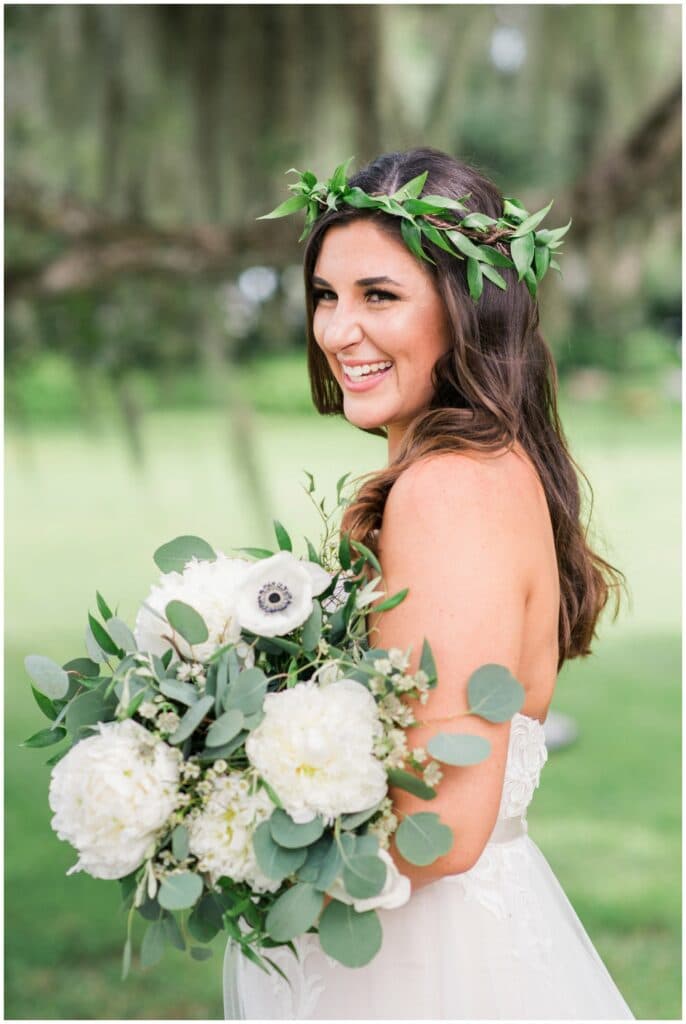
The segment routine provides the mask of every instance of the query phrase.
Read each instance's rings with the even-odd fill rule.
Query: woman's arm
[[[440,731],[477,733],[491,741],[491,754],[485,762],[471,767],[442,766],[443,776],[436,799],[426,802],[401,790],[390,791],[399,816],[420,811],[436,812],[455,831],[453,850],[425,868],[406,863],[393,845],[390,852],[415,889],[442,876],[468,870],[478,859],[494,827],[501,796],[510,728],[509,722],[495,725],[475,716],[448,718],[467,709],[467,682],[472,672],[485,662],[503,664],[517,677],[529,581],[532,485],[531,473],[513,452],[488,461],[450,452],[420,461],[404,472],[393,487],[386,504],[380,540],[380,557],[388,595],[408,585],[410,593],[396,609],[370,618],[374,646],[406,648],[412,644],[411,671],[417,670],[423,638],[427,636],[435,656],[439,682],[425,706],[411,701],[416,718],[428,724],[408,729],[409,748],[426,747],[431,736]]]

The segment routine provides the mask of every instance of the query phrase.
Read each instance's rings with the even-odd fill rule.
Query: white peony
[[[327,892],[333,898],[341,902],[353,905],[355,910],[360,913],[374,909],[395,909],[408,903],[411,893],[411,884],[409,878],[401,874],[389,853],[381,848],[376,855],[386,864],[387,869],[385,883],[380,893],[373,897],[362,899],[356,899],[349,895],[341,878],[337,878]]]
[[[48,800],[54,815],[51,824],[60,839],[70,842],[78,851],[79,859],[67,874],[82,870],[97,878],[112,879],[124,877],[140,866],[149,847],[174,810],[177,798],[181,755],[179,751],[158,740],[140,724],[128,719],[122,722],[99,723],[99,732],[78,742],[52,769]]]
[[[154,585],[137,615],[134,634],[139,649],[161,655],[172,646],[166,637],[173,636],[180,653],[196,662],[206,661],[221,644],[238,641],[240,634],[240,627],[237,616],[237,602],[238,588],[252,563],[245,559],[231,558],[219,552],[215,561],[206,561],[192,558],[181,572],[171,572],[162,575],[158,584]],[[170,628],[165,615],[166,605],[173,600],[179,600],[189,605],[203,617],[210,637],[204,643],[191,646]]]
[[[342,813],[355,812],[372,807],[383,798],[387,790],[386,770],[373,753],[374,744],[382,729],[374,699],[363,684],[344,678],[321,688],[312,682],[305,682],[278,693],[267,694],[263,706],[265,718],[246,740],[246,752],[250,761],[277,793],[289,815],[298,823],[304,823],[319,815],[329,822]]]
[[[283,550],[277,554],[253,564],[245,574],[239,587],[238,606],[238,619],[242,627],[258,635],[267,637],[284,635],[302,625],[311,614],[313,606],[312,599],[327,588],[331,580],[330,575],[316,563],[299,559],[289,552]]]
[[[206,872],[214,884],[222,876],[238,882],[245,881],[257,892],[276,891],[281,883],[265,876],[257,864],[252,841],[253,834],[258,825],[270,817],[275,807],[262,787],[251,793],[249,781],[241,773],[234,772],[214,779],[211,791],[203,810],[188,822],[191,852],[198,858],[200,870]]]

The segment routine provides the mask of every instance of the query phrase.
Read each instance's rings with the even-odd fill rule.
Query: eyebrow
[[[355,282],[356,285],[361,287],[383,283],[387,283],[395,285],[399,287],[404,287],[399,283],[387,276],[383,275],[360,279]],[[332,287],[328,281],[318,276],[313,276],[312,283],[318,285],[322,285],[330,288]]]

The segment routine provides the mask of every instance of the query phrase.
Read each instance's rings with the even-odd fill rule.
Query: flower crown
[[[516,198],[504,197],[502,214],[497,220],[480,212],[469,212],[463,203],[472,193],[467,193],[458,200],[440,195],[420,195],[429,173],[424,172],[408,182],[392,195],[369,195],[360,188],[348,185],[347,173],[352,157],[338,166],[329,180],[321,183],[314,173],[293,168],[285,173],[299,173],[300,179],[287,187],[295,194],[261,219],[282,217],[306,208],[305,226],[299,242],[307,237],[315,220],[323,209],[338,210],[342,202],[357,209],[374,209],[401,218],[401,232],[406,245],[416,257],[435,263],[421,246],[423,237],[457,258],[467,260],[467,279],[470,296],[476,302],[482,294],[484,277],[505,291],[508,285],[495,267],[516,268],[519,282],[524,280],[532,297],[536,297],[538,283],[550,267],[561,273],[559,265],[551,254],[557,250],[572,221],[564,227],[553,230],[535,230],[550,210],[552,201],[543,209],[531,215]],[[510,257],[503,251],[509,247]]]

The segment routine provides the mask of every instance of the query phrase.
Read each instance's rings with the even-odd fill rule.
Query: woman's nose
[[[349,345],[358,343],[363,339],[364,333],[361,325],[354,312],[340,308],[331,314],[326,324],[323,339],[326,348],[333,352],[341,350]]]

